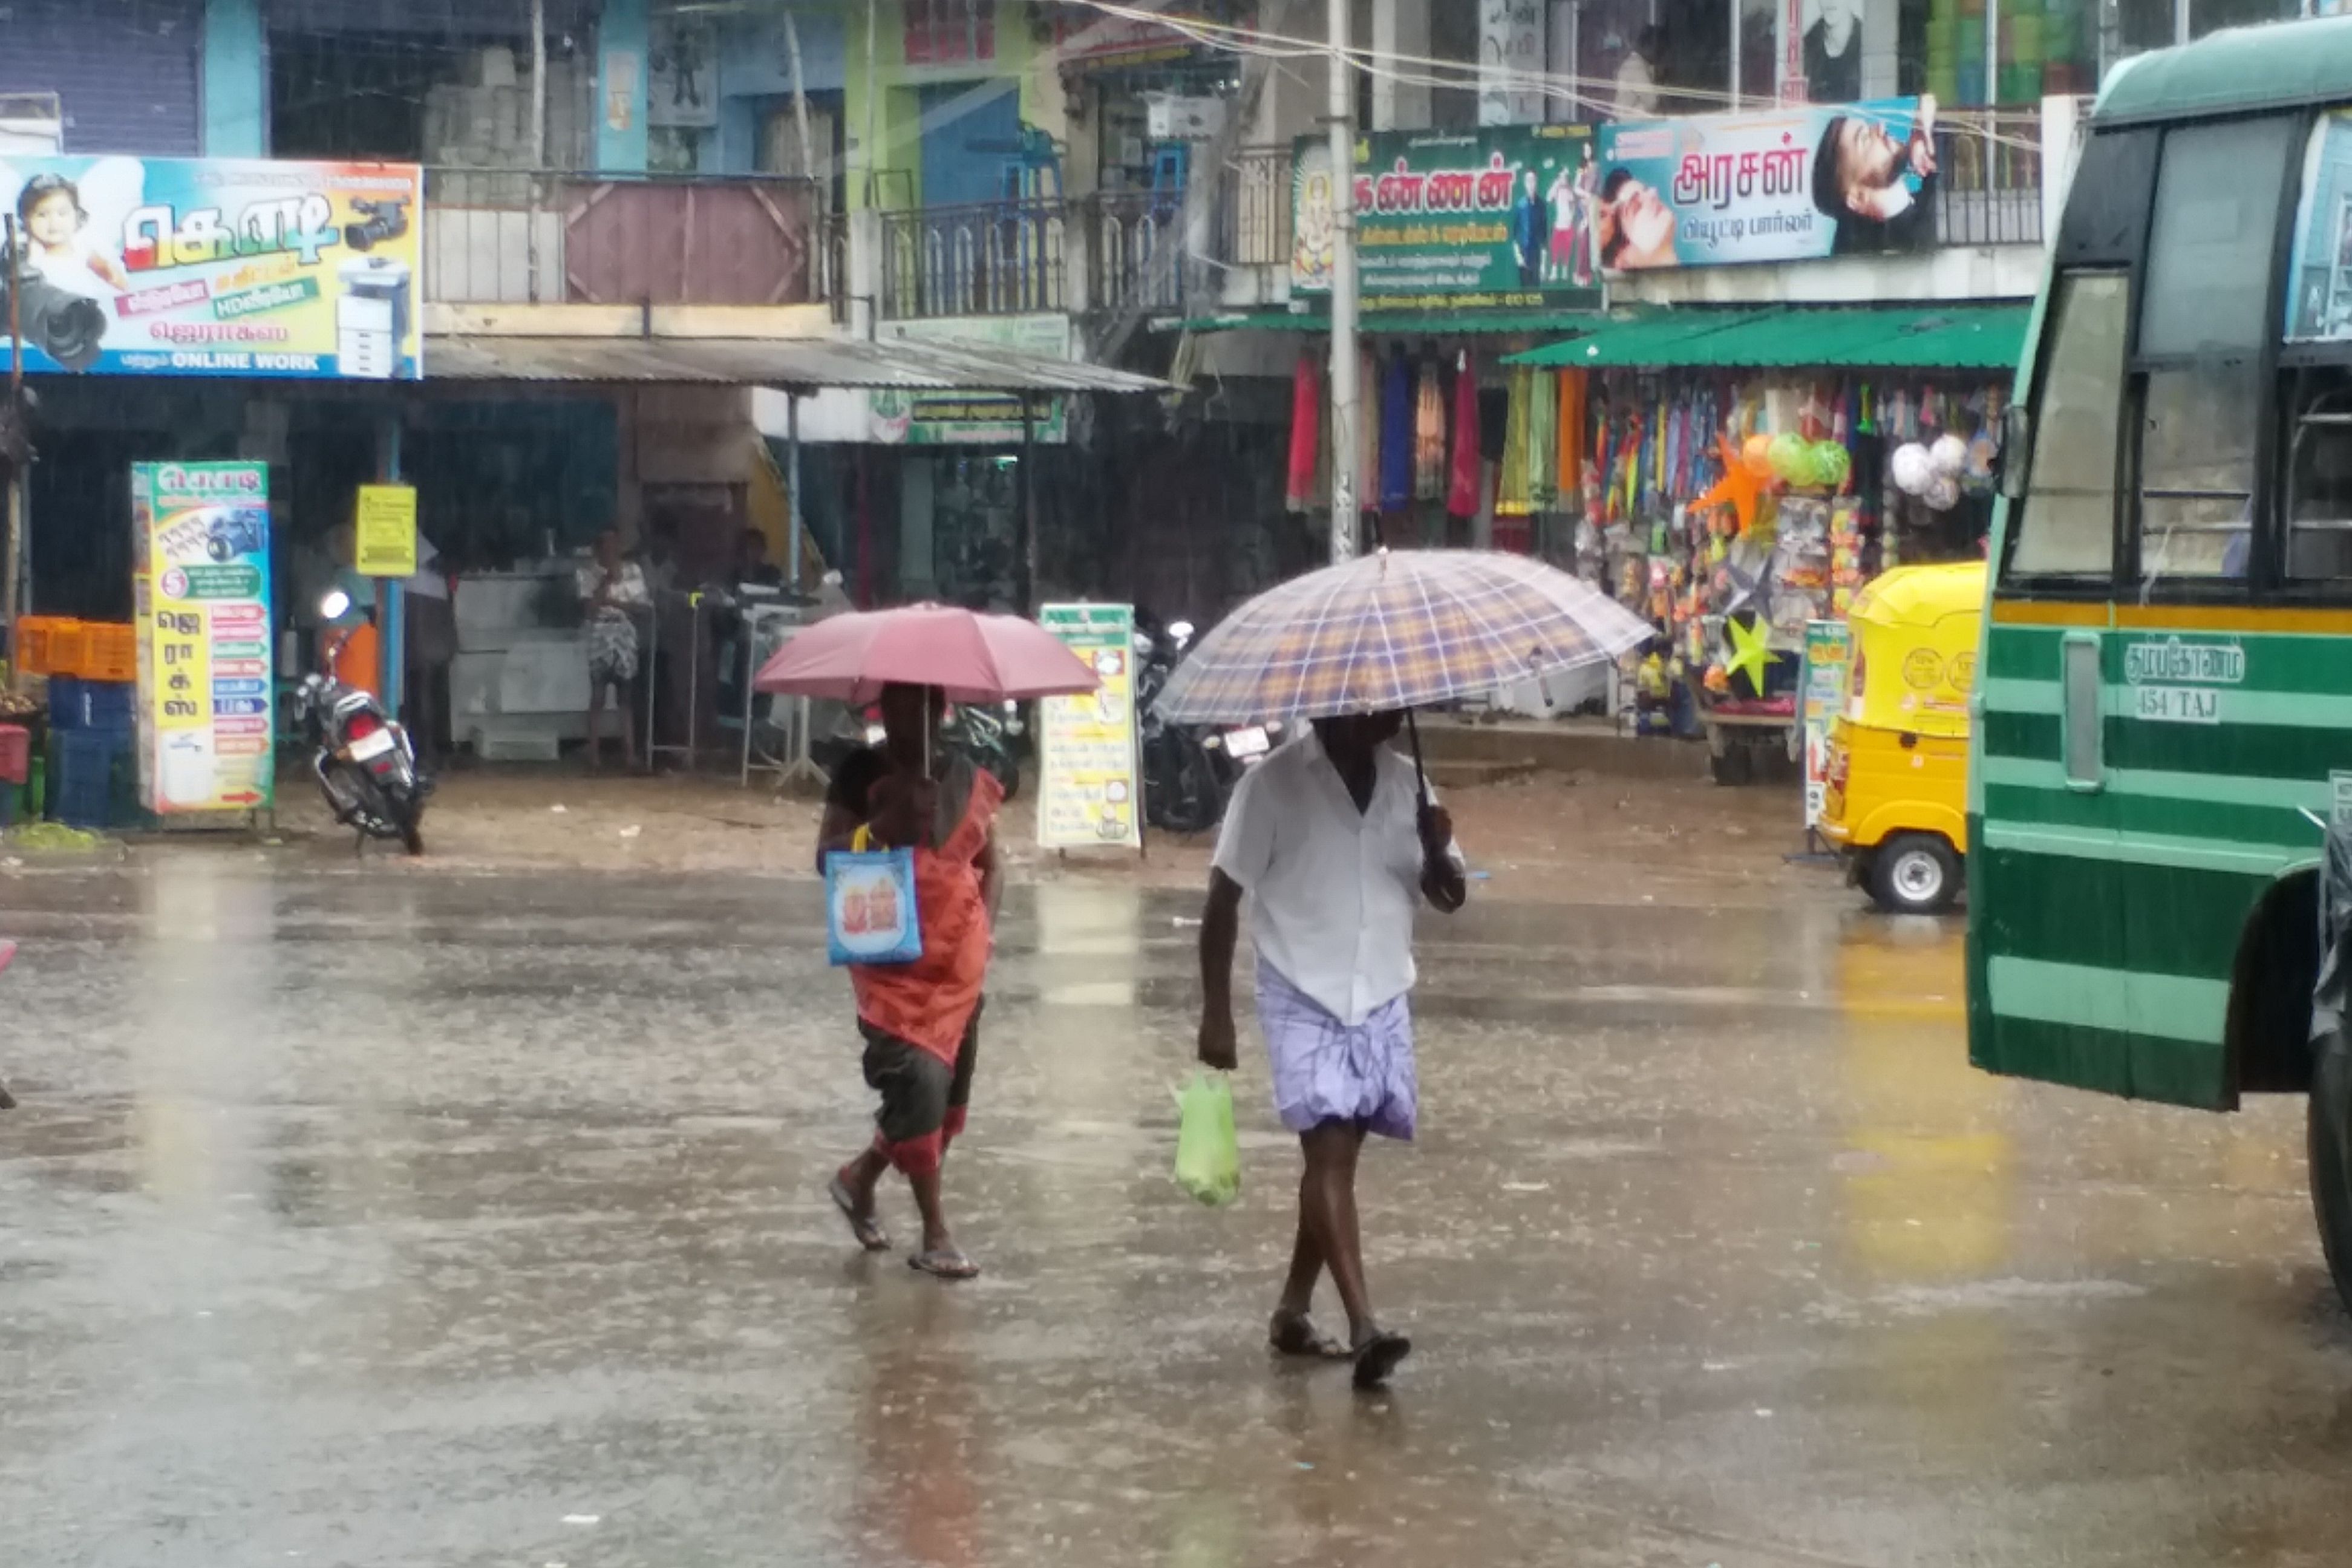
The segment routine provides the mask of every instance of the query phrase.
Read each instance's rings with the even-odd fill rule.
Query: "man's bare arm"
[[[1213,1068],[1231,1070],[1238,1064],[1231,991],[1233,963],[1237,943],[1243,889],[1222,870],[1213,869],[1202,919],[1200,951],[1203,1001],[1198,1050],[1201,1062]]]

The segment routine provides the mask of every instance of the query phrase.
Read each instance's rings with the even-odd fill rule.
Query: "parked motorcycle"
[[[1176,834],[1203,833],[1220,820],[1230,790],[1202,733],[1193,728],[1166,722],[1158,713],[1158,700],[1168,679],[1190,644],[1194,627],[1182,620],[1160,628],[1148,612],[1139,611],[1132,644],[1136,665],[1135,701],[1139,728],[1145,820],[1150,826]]]
[[[421,817],[431,784],[417,766],[414,745],[404,726],[386,714],[372,692],[341,684],[331,671],[344,639],[339,637],[327,646],[320,659],[324,668],[305,675],[295,694],[296,718],[305,741],[313,750],[313,770],[338,824],[354,828],[362,847],[369,837],[400,842],[411,856],[422,855]],[[333,622],[350,611],[350,598],[339,590],[328,594],[320,607],[323,620]]]

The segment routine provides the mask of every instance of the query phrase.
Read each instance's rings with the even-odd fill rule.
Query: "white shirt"
[[[1412,986],[1416,975],[1410,945],[1423,867],[1412,763],[1384,746],[1378,752],[1376,780],[1370,809],[1360,812],[1313,731],[1276,749],[1240,781],[1227,807],[1212,865],[1249,894],[1250,926],[1259,958],[1346,1025],[1354,1026]]]
[[[1629,53],[1615,75],[1613,113],[1622,118],[1639,118],[1654,116],[1657,111],[1659,102],[1654,73],[1649,62],[1637,53]]]

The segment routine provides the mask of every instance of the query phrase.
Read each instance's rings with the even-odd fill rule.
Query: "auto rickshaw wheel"
[[[1894,835],[1875,851],[1872,870],[1872,894],[1882,908],[1892,913],[1937,914],[1948,910],[1959,893],[1962,868],[1958,856],[1941,836],[1915,832]]]
[[[2318,1044],[2307,1106],[2307,1154],[2313,1205],[2327,1266],[2339,1298],[2352,1309],[2352,1047],[2340,1026]]]

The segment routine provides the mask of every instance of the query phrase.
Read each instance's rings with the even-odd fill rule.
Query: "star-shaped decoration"
[[[1725,632],[1732,651],[1723,664],[1728,677],[1746,673],[1752,693],[1759,698],[1765,694],[1766,670],[1777,657],[1767,645],[1768,628],[1761,618],[1751,615],[1743,618],[1736,616],[1726,620]]]
[[[1693,505],[1702,510],[1727,504],[1733,508],[1738,519],[1738,532],[1745,534],[1752,528],[1759,511],[1761,492],[1767,481],[1759,479],[1748,470],[1738,448],[1727,437],[1717,437],[1725,472],[1716,485],[1696,499]]]

